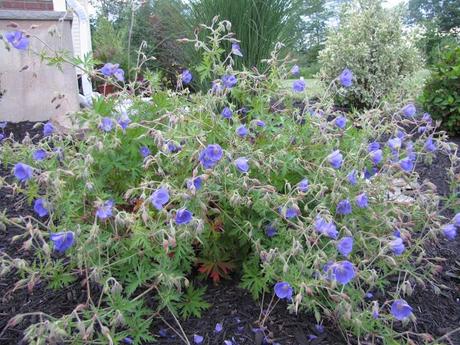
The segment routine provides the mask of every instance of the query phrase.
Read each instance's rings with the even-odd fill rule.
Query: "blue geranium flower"
[[[221,113],[222,117],[228,119],[230,119],[231,118],[233,113],[232,110],[228,107],[224,107]]]
[[[364,193],[362,193],[358,195],[355,200],[358,207],[361,208],[367,208],[368,206],[368,198],[366,194]]]
[[[444,226],[442,228],[444,236],[449,240],[454,240],[457,235],[457,230],[455,225],[453,224],[448,224]]]
[[[293,291],[292,287],[291,286],[288,282],[279,282],[275,284],[274,289],[276,296],[280,299],[288,299],[288,300],[292,299]]]
[[[315,223],[315,227],[316,231],[329,237],[333,239],[336,239],[338,235],[338,232],[335,225],[332,221],[328,223],[325,219],[318,215],[316,218]]]
[[[119,120],[117,121],[119,125],[122,129],[122,130],[124,134],[126,130],[131,122],[132,122],[128,115],[123,115],[117,119]]]
[[[301,75],[300,74],[300,67],[297,65],[295,65],[291,68],[290,73],[295,76]]]
[[[123,82],[124,80],[124,72],[120,67],[119,69],[119,64],[106,63],[101,69],[100,71],[104,76],[109,77],[113,76],[114,77],[119,81]]]
[[[237,83],[237,78],[233,75],[223,75],[221,79],[224,86],[229,89],[233,88]]]
[[[96,215],[99,219],[104,220],[112,216],[113,212],[114,201],[112,200],[106,200],[102,205],[98,207],[96,211]]]
[[[176,224],[181,225],[185,225],[189,223],[192,219],[193,215],[192,212],[184,208],[177,211],[175,218],[175,220]]]
[[[22,163],[17,163],[14,167],[14,174],[17,179],[21,182],[23,182],[27,181],[31,179],[33,174],[33,169],[29,165]]]
[[[181,77],[182,83],[186,85],[190,83],[191,82],[193,77],[191,72],[187,69],[186,69],[181,73]]]
[[[54,233],[50,234],[50,238],[54,245],[54,249],[59,252],[62,253],[64,252],[71,247],[74,243],[75,235],[73,231],[64,231],[66,232],[62,232]]]
[[[222,323],[216,323],[214,331],[216,332],[214,333],[218,333],[222,332],[223,328],[223,327]]]
[[[106,132],[110,132],[113,128],[113,122],[111,118],[105,117],[103,117],[99,125],[99,127],[102,131]]]
[[[405,250],[405,246],[402,239],[399,237],[395,237],[395,239],[390,242],[390,247],[395,256],[400,256]]]
[[[43,161],[47,156],[47,152],[45,150],[41,149],[38,149],[34,151],[33,155],[33,159],[37,161]]]
[[[344,116],[340,116],[335,119],[335,124],[337,127],[341,129],[345,128],[347,120]]]
[[[357,183],[357,172],[356,170],[352,170],[347,176],[347,178],[348,182],[352,185],[356,185]]]
[[[298,187],[299,191],[304,193],[308,191],[309,187],[309,183],[308,179],[305,178],[298,183]]]
[[[203,336],[195,334],[193,337],[194,343],[197,344],[201,344],[203,342],[204,338]]]
[[[237,43],[232,43],[232,54],[238,56],[243,57],[243,55],[241,51],[240,45]]]
[[[410,316],[412,313],[412,307],[403,299],[398,299],[393,302],[391,308],[391,314],[398,320],[403,320]]]
[[[192,189],[192,185],[195,190],[198,190],[202,188],[202,182],[203,180],[201,176],[197,176],[197,177],[190,179],[187,180],[187,187],[188,189]]]
[[[327,274],[328,279],[335,280],[340,284],[344,285],[350,282],[354,278],[356,273],[354,265],[348,261],[339,261],[341,262],[336,262],[325,266],[324,270]]]
[[[383,160],[383,153],[381,149],[370,152],[370,157],[373,163],[377,165],[378,164]]]
[[[40,198],[38,199],[36,199],[34,203],[34,210],[39,217],[44,217],[49,214],[49,212],[46,206],[46,203],[44,199]]]
[[[302,77],[301,79],[295,80],[292,85],[292,90],[299,93],[304,91],[306,87],[306,84]]]
[[[351,237],[343,237],[337,244],[336,248],[340,254],[346,257],[348,257],[351,252],[352,252],[353,248],[353,238]]]
[[[403,107],[402,111],[405,117],[413,117],[416,113],[416,109],[414,105],[415,104],[410,103]]]
[[[414,163],[412,159],[409,158],[411,157],[407,157],[399,161],[399,165],[401,169],[407,172],[411,172],[412,171],[414,167]]]
[[[249,171],[249,168],[248,159],[244,157],[240,157],[236,159],[234,163],[238,170],[241,172],[245,173]]]
[[[277,229],[274,224],[270,224],[266,226],[265,231],[266,236],[270,237],[274,237],[277,233]]]
[[[5,37],[8,43],[9,43],[15,48],[19,50],[25,50],[28,48],[29,44],[29,39],[26,35],[26,34],[20,31],[13,31],[11,32],[7,32],[5,33]]]
[[[329,162],[333,168],[338,169],[340,168],[343,162],[343,156],[340,152],[339,150],[336,150],[332,152],[327,158]]]
[[[51,122],[46,122],[43,128],[43,134],[45,137],[48,136],[52,135],[54,131],[54,127]]]
[[[150,200],[153,206],[158,210],[162,210],[165,204],[167,204],[169,200],[169,192],[167,188],[163,187],[162,187],[158,189],[151,195]]]
[[[380,144],[377,142],[375,141],[368,144],[368,152],[372,152],[380,149]]]
[[[146,146],[142,146],[139,150],[140,153],[143,158],[145,158],[151,154],[151,153],[150,149]]]
[[[211,169],[220,161],[223,156],[223,151],[220,145],[216,144],[211,144],[206,147],[206,148],[202,150],[199,156],[199,159],[202,165],[205,169]]]
[[[401,138],[395,137],[397,138],[392,138],[388,140],[388,146],[393,150],[399,150],[401,148],[402,144],[402,142]]]
[[[429,137],[426,141],[424,145],[424,147],[425,151],[430,152],[435,152],[436,150],[436,145],[434,141],[433,143],[433,138],[431,137]]]
[[[347,199],[343,199],[345,200],[341,200],[337,205],[336,209],[336,213],[342,215],[347,215],[351,213],[352,213],[352,206],[349,200]]]
[[[352,84],[353,75],[352,71],[347,68],[345,68],[340,75],[339,78],[341,85],[345,87],[349,87],[353,85]]]
[[[236,131],[237,135],[241,137],[244,137],[248,135],[248,130],[246,126],[242,125],[238,127]]]

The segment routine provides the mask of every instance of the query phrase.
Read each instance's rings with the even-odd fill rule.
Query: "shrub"
[[[371,108],[376,106],[392,93],[405,91],[398,89],[403,79],[411,75],[420,68],[422,63],[417,50],[411,40],[403,34],[402,25],[402,17],[399,9],[384,9],[380,0],[354,1],[350,6],[345,6],[340,18],[340,26],[329,33],[324,50],[320,52],[319,60],[321,65],[320,77],[328,86],[344,68],[352,69],[355,79],[355,84],[345,93],[340,93],[336,99],[339,104],[361,108]]]
[[[460,47],[457,45],[445,45],[441,51],[439,58],[432,68],[431,76],[427,82],[420,100],[426,110],[432,115],[434,119],[438,119],[442,121],[441,126],[450,133],[455,134],[460,134]]]
[[[135,345],[151,339],[152,308],[169,310],[176,317],[198,316],[209,305],[202,300],[204,289],[194,286],[192,268],[217,282],[234,270],[242,274],[241,284],[256,297],[267,294],[273,295],[273,302],[285,298],[291,311],[304,310],[313,313],[318,321],[329,318],[361,339],[381,339],[384,343],[409,342],[418,335],[412,332],[398,333],[391,324],[410,318],[411,308],[403,299],[412,293],[413,285],[428,282],[436,268],[436,262],[427,258],[423,246],[427,238],[455,237],[456,229],[451,223],[443,232],[441,226],[446,221],[438,212],[439,198],[428,184],[419,185],[413,167],[417,161],[431,159],[437,150],[448,154],[450,146],[433,135],[429,119],[405,119],[416,129],[405,134],[399,127],[400,115],[394,114],[397,123],[382,121],[381,111],[362,112],[353,116],[335,113],[321,106],[298,106],[298,94],[307,105],[302,80],[295,81],[296,96],[281,85],[291,68],[276,50],[269,56],[267,74],[233,70],[229,50],[221,60],[222,50],[218,43],[229,39],[229,22],[215,22],[208,28],[210,41],[190,40],[204,51],[203,56],[212,68],[201,71],[215,80],[211,91],[192,95],[180,83],[174,92],[156,87],[149,101],[132,95],[132,85],[126,85],[118,100],[102,97],[95,101],[93,108],[72,116],[75,126],[66,133],[54,133],[51,124],[46,125],[46,137],[35,145],[26,140],[19,144],[5,138],[0,145],[1,162],[16,176],[1,181],[4,187],[25,195],[24,202],[34,202],[36,217],[8,218],[0,213],[0,221],[25,230],[17,239],[36,254],[27,262],[1,255],[2,274],[16,268],[22,278],[15,288],[26,287],[31,291],[39,280],[57,289],[79,278],[88,288],[87,304],[78,306],[71,314],[56,317],[40,314],[40,321],[27,328],[26,337],[40,343],[60,342],[119,343],[128,336]],[[283,100],[282,111],[273,112],[272,99]],[[264,332],[268,315],[263,314],[257,326]],[[103,287],[90,294],[90,285]],[[426,127],[422,134],[417,134],[418,125]],[[244,104],[245,110],[235,108],[236,102]],[[381,292],[378,300],[369,292]],[[9,324],[19,323],[20,315]],[[129,109],[121,106],[131,100]]]

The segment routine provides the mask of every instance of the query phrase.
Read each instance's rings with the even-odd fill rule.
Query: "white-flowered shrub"
[[[35,145],[28,140],[18,143],[4,137],[0,145],[1,164],[11,170],[11,175],[0,183],[13,193],[25,194],[24,205],[33,204],[35,217],[14,218],[0,217],[1,222],[25,229],[19,239],[35,254],[30,263],[1,254],[0,261],[3,275],[14,268],[23,276],[18,285],[33,290],[38,279],[57,290],[77,279],[90,286],[102,286],[102,293],[89,295],[86,305],[80,305],[70,314],[57,318],[40,314],[40,321],[27,329],[26,338],[70,342],[140,343],[151,340],[152,311],[147,300],[155,299],[158,310],[166,309],[179,317],[198,316],[209,305],[202,300],[203,289],[193,286],[192,268],[217,283],[233,272],[242,274],[241,285],[259,299],[264,293],[285,300],[290,311],[313,313],[318,320],[333,320],[349,335],[392,342],[417,337],[411,332],[399,333],[391,326],[403,319],[403,328],[414,314],[405,299],[416,285],[428,284],[438,268],[422,249],[426,239],[455,238],[459,220],[443,227],[448,221],[438,213],[440,198],[430,183],[419,182],[413,165],[422,161],[429,162],[438,151],[449,155],[454,148],[440,135],[434,136],[430,116],[418,117],[412,104],[391,115],[377,110],[351,115],[333,112],[320,104],[311,104],[306,97],[305,83],[300,79],[288,90],[282,85],[292,68],[274,52],[267,63],[270,67],[265,75],[233,70],[229,57],[222,61],[219,42],[232,39],[227,22],[214,23],[208,29],[210,42],[190,41],[203,52],[210,69],[201,71],[215,79],[208,93],[190,94],[186,85],[199,74],[192,69],[182,72],[175,92],[151,83],[149,99],[133,96],[136,83],[125,85],[118,98],[97,98],[92,108],[73,115],[74,127],[63,133],[46,123],[43,138]],[[123,83],[123,71],[113,64],[93,73]],[[338,79],[343,86],[354,88],[353,70],[344,70]],[[204,340],[199,329],[194,336],[185,334],[196,342]],[[259,326],[263,331],[269,315],[262,314]],[[383,298],[372,297],[378,291]]]
[[[353,1],[350,5],[344,6],[339,25],[329,33],[324,49],[320,52],[319,57],[321,68],[319,75],[327,87],[345,67],[352,70],[354,75],[354,83],[351,88],[336,94],[336,102],[343,105],[361,108],[371,108],[379,106],[386,98],[395,94],[404,96],[405,90],[401,88],[406,78],[411,78],[416,71],[422,68],[422,61],[413,41],[409,36],[403,32],[403,18],[400,8],[389,9],[383,8],[381,0]]]

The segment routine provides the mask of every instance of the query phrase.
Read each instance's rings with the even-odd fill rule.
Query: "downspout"
[[[80,39],[80,58],[84,61],[85,56],[92,53],[91,39],[90,32],[90,28],[88,16],[83,6],[76,0],[65,0],[67,4],[73,11],[78,18]],[[86,73],[83,73],[81,76],[83,94],[87,100],[91,100],[92,96],[92,86],[91,81]]]

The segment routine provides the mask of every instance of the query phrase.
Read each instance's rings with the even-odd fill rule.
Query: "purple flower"
[[[275,284],[274,289],[276,296],[280,299],[286,299],[291,300],[292,298],[293,290],[291,286],[288,282],[279,282]]]
[[[21,182],[23,182],[27,181],[31,179],[33,174],[33,170],[30,166],[23,163],[17,163],[14,167],[14,174],[16,178],[17,179]]]
[[[383,159],[383,153],[381,149],[370,152],[370,157],[373,163],[375,164],[379,164]]]
[[[347,199],[343,199],[345,200],[341,200],[337,205],[336,209],[336,213],[340,215],[347,215],[351,213],[352,213],[352,206],[349,200]]]
[[[372,167],[370,168],[366,168],[364,171],[364,177],[365,179],[369,179],[377,173],[378,171],[376,167]]]
[[[119,68],[119,64],[106,63],[100,70],[100,71],[104,76],[109,77],[114,76],[117,80],[122,81],[124,81],[124,72],[123,70]]]
[[[223,75],[221,79],[224,86],[229,89],[233,88],[237,83],[237,79],[235,76],[231,75]]]
[[[212,82],[211,93],[214,94],[220,94],[223,90],[222,85],[220,80],[218,81],[214,81]]]
[[[124,133],[125,132],[127,128],[132,121],[131,120],[128,115],[124,115],[120,117],[117,122],[122,129]]]
[[[405,251],[405,246],[402,239],[400,237],[396,237],[394,240],[390,241],[390,247],[393,252],[394,255],[399,256]]]
[[[113,122],[111,118],[105,117],[103,117],[99,125],[99,128],[105,132],[110,132],[113,128]]]
[[[453,220],[452,220],[454,224],[456,227],[460,227],[460,213],[457,213],[453,218]]]
[[[195,190],[198,190],[202,188],[202,180],[201,176],[199,176],[192,179],[187,180],[187,187],[188,189],[192,189],[192,185]]]
[[[335,119],[335,124],[338,128],[342,129],[345,128],[347,120],[346,119],[344,116],[340,116]]]
[[[37,214],[39,217],[43,217],[49,214],[49,212],[47,208],[45,206],[46,204],[44,199],[40,198],[38,199],[36,199],[34,203],[34,210]]]
[[[125,337],[123,340],[124,343],[130,345],[134,344],[134,340],[130,337]]]
[[[429,137],[426,141],[424,145],[425,152],[426,151],[428,152],[432,152],[436,151],[436,145],[433,141],[433,138],[431,137]]]
[[[53,242],[55,250],[61,253],[65,252],[68,249],[73,245],[75,237],[75,235],[73,231],[64,231],[66,232],[62,232],[54,233],[50,234],[50,240]]]
[[[181,79],[183,84],[187,85],[188,84],[192,81],[192,73],[187,69],[185,69],[181,74]]]
[[[19,31],[11,31],[13,32],[9,32],[5,33],[5,37],[8,42],[15,48],[19,50],[25,50],[28,48],[29,44],[29,40],[25,34],[23,32]]]
[[[414,166],[413,160],[408,157],[399,161],[399,165],[401,169],[407,172],[411,172],[413,170]]]
[[[342,261],[331,264],[325,266],[325,270],[328,274],[328,278],[332,280],[336,280],[340,284],[344,285],[350,282],[355,276],[355,268],[351,262],[347,261]]]
[[[404,130],[400,130],[400,128],[397,132],[396,136],[401,139],[405,139],[403,138],[407,135],[405,131]]]
[[[258,120],[255,121],[256,126],[261,127],[265,127],[266,125],[264,121],[258,119]]]
[[[288,219],[294,218],[300,215],[300,211],[297,206],[293,206],[291,207],[287,207],[279,208],[279,213],[280,211],[281,215]]]
[[[51,122],[46,122],[43,128],[43,134],[46,138],[46,136],[50,136],[54,131],[54,127]]]
[[[221,113],[222,117],[226,119],[230,119],[231,118],[233,113],[232,114],[232,110],[228,107],[224,107],[224,108]]]
[[[47,156],[47,152],[45,150],[41,149],[38,149],[34,151],[33,155],[33,159],[37,161],[41,161],[45,159]]]
[[[410,103],[408,104],[402,108],[402,111],[405,117],[410,117],[414,116],[416,112],[416,108],[415,108],[414,104]]]
[[[223,329],[223,325],[220,323],[216,323],[215,328],[215,333],[220,333]]]
[[[421,134],[425,132],[427,129],[427,127],[425,126],[420,126],[417,131],[417,132]]]
[[[338,169],[340,168],[343,162],[343,156],[340,152],[339,150],[336,150],[332,152],[327,158],[329,162],[333,168]]]
[[[356,205],[360,208],[367,208],[368,206],[368,198],[366,194],[364,193],[360,193],[355,199]]]
[[[444,226],[443,227],[443,233],[445,237],[449,240],[454,240],[457,234],[457,230],[454,224],[448,224]]]
[[[305,81],[301,78],[302,79],[295,80],[292,85],[292,90],[299,93],[304,91],[306,87],[306,85]]]
[[[294,65],[291,69],[290,72],[292,75],[297,76],[300,74],[300,67],[298,65]]]
[[[112,200],[107,200],[109,201],[105,201],[102,205],[98,207],[96,211],[96,215],[99,219],[104,220],[112,216],[114,201]]]
[[[351,237],[344,237],[337,243],[336,247],[339,253],[344,256],[347,257],[352,252],[353,246],[353,238]]]
[[[368,152],[372,152],[380,149],[380,144],[378,142],[374,141],[374,142],[369,143],[368,148]]]
[[[379,317],[379,306],[377,301],[374,301],[372,309],[372,316],[374,319],[378,319]]]
[[[272,224],[270,224],[266,226],[265,231],[266,236],[270,237],[274,237],[277,233],[277,228]]]
[[[241,51],[240,45],[237,43],[232,43],[232,54],[238,56],[243,57],[243,55]]]
[[[173,141],[168,141],[167,146],[168,151],[171,153],[176,153],[180,151],[181,150],[181,146],[180,145],[176,145]]]
[[[325,219],[318,215],[316,218],[315,223],[315,227],[316,231],[322,234],[324,234],[333,239],[336,239],[338,235],[338,232],[335,225],[332,221],[328,223]]]
[[[303,180],[298,183],[298,187],[299,191],[303,192],[304,193],[308,191],[309,187],[309,183],[308,179],[304,178]]]
[[[401,236],[400,230],[396,229],[393,233],[393,236],[398,238],[402,237]]]
[[[237,158],[234,163],[238,170],[241,172],[245,173],[249,171],[249,168],[248,159],[244,157],[239,157],[241,158]]]
[[[191,222],[193,216],[192,212],[184,208],[177,211],[175,218],[175,220],[176,224],[181,225],[190,223],[190,220]]]
[[[202,150],[199,156],[199,159],[202,165],[205,169],[212,169],[219,161],[223,156],[223,151],[219,144],[211,144],[206,147],[206,148]]]
[[[339,77],[340,83],[345,87],[350,87],[352,84],[353,75],[352,71],[347,68],[345,68],[342,72]]]
[[[399,150],[401,148],[402,142],[400,138],[396,137],[397,138],[392,138],[388,140],[388,146],[393,150]]]
[[[0,133],[0,143],[4,138],[5,137],[3,133]]]
[[[7,121],[0,121],[0,129],[5,129],[8,123]]]
[[[321,324],[316,324],[315,327],[316,332],[319,334],[325,333],[324,332],[324,326]]]
[[[372,299],[374,297],[373,293],[369,292],[365,293],[365,298],[368,299]]]
[[[158,210],[162,210],[165,204],[167,204],[169,200],[169,193],[167,188],[163,187],[162,187],[158,189],[151,195],[150,200],[153,206]]]
[[[151,152],[147,146],[142,146],[139,150],[140,153],[143,158],[145,158],[151,154]]]
[[[403,299],[398,299],[393,302],[391,308],[391,314],[398,320],[403,320],[410,316],[412,313],[412,307]]]
[[[432,123],[432,119],[430,114],[428,113],[424,113],[422,117],[422,121],[427,122],[425,123],[430,124]]]
[[[197,344],[201,344],[203,342],[204,338],[203,336],[195,334],[193,337],[194,343]]]
[[[236,132],[238,136],[243,137],[247,136],[248,132],[248,128],[247,130],[246,126],[242,125],[237,128]]]
[[[347,176],[347,178],[348,182],[352,185],[356,185],[357,183],[357,172],[356,170],[352,170]]]

